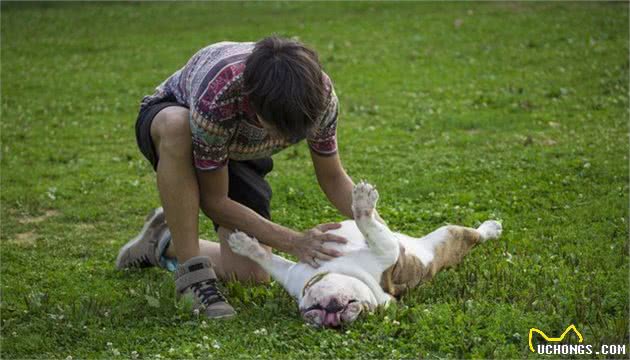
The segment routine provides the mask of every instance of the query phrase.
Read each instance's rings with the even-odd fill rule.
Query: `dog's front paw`
[[[496,239],[500,237],[502,232],[502,224],[494,220],[488,220],[481,224],[477,229],[481,235],[482,242],[488,241],[486,240]]]
[[[362,181],[354,186],[352,197],[353,196],[352,208],[355,219],[358,218],[367,217],[371,216],[376,206],[379,196],[377,190],[371,185],[363,181]]]
[[[251,237],[244,233],[239,231],[234,231],[228,238],[228,243],[233,252],[239,255],[244,256],[251,258],[263,258],[268,253],[260,245],[256,239]]]

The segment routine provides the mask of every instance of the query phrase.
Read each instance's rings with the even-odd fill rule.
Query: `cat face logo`
[[[536,328],[532,328],[530,329],[528,338],[530,351],[535,352],[532,342],[533,333],[535,332],[539,334],[548,342],[558,342],[562,341],[569,332],[569,331],[573,330],[578,338],[578,342],[583,343],[583,337],[581,333],[576,329],[575,325],[571,324],[561,335],[560,337],[549,337],[542,331]]]

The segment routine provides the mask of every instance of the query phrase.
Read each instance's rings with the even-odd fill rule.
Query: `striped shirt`
[[[270,156],[289,146],[300,142],[303,138],[284,138],[266,131],[259,122],[255,113],[250,106],[247,96],[243,94],[243,74],[246,59],[254,47],[254,43],[221,42],[202,49],[195,54],[184,67],[177,71],[156,88],[155,94],[143,97],[141,107],[158,103],[166,98],[175,98],[178,103],[188,107],[190,114],[189,122],[192,134],[193,155],[195,167],[200,170],[214,170],[226,165],[229,160],[250,160]],[[309,147],[315,152],[322,155],[334,154],[337,150],[336,131],[338,108],[338,101],[330,78],[324,73],[324,79],[327,91],[325,110],[306,137]]]

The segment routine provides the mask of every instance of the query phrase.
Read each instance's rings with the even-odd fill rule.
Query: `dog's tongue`
[[[337,311],[336,313],[326,313],[324,324],[327,326],[331,326],[335,327],[339,325],[340,315]]]

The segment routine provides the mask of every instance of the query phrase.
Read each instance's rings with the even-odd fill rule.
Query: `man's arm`
[[[338,153],[326,156],[320,155],[312,150],[310,150],[315,173],[320,187],[332,204],[345,216],[351,219],[353,218],[352,209],[352,192],[354,185],[353,181],[347,174],[342,166]]]
[[[228,197],[228,187],[229,182],[227,166],[211,171],[196,171],[199,184],[201,208],[205,214],[218,224],[230,230],[238,229],[256,238],[263,243],[281,251],[295,255],[301,260],[317,265],[312,258],[327,260],[340,255],[337,251],[323,248],[322,244],[327,241],[346,242],[343,238],[330,234],[324,234],[326,230],[339,227],[335,224],[325,224],[302,233],[290,229],[274,223],[262,217],[254,211],[239,203],[232,200]]]
[[[353,220],[352,203],[352,193],[354,186],[352,179],[346,173],[341,163],[338,153],[325,156],[318,154],[311,149],[311,156],[317,179],[321,188],[329,200],[342,214]],[[384,223],[378,213],[374,210],[374,215],[379,222]]]

